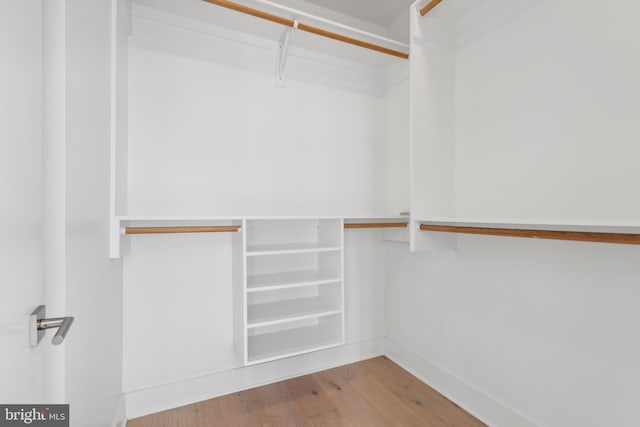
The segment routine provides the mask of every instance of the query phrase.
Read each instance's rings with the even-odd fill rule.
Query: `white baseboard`
[[[383,355],[385,351],[385,338],[377,338],[354,343],[350,343],[337,347],[279,360],[262,364],[243,367],[195,378],[185,380],[141,390],[125,393],[125,402],[127,418],[131,419],[217,397],[243,390],[351,363]]]
[[[450,372],[438,366],[414,351],[405,347],[389,338],[385,338],[385,353],[387,357],[455,403],[488,425],[494,427],[539,427],[535,423],[459,378]]]
[[[126,396],[122,395],[119,400],[118,404],[114,413],[113,419],[111,423],[111,427],[126,427],[127,418],[126,409],[125,397]]]

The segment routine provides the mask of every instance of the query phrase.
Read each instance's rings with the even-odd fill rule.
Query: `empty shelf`
[[[282,254],[306,253],[325,252],[338,251],[342,250],[340,246],[331,246],[321,245],[317,243],[296,243],[292,244],[287,244],[254,245],[247,246],[247,256],[275,255]]]
[[[295,271],[267,274],[248,276],[247,281],[247,292],[251,292],[266,291],[280,289],[327,284],[340,282],[341,278],[334,274],[315,270],[310,271]]]
[[[309,326],[277,332],[251,336],[248,337],[248,362],[251,364],[272,360],[336,346],[342,344],[342,339],[337,331],[333,334],[323,331],[320,326]]]
[[[317,297],[315,298],[302,298],[286,300],[268,303],[251,305],[247,306],[247,320],[249,328],[271,325],[281,323],[331,315],[341,313],[341,307],[336,303],[328,303]]]

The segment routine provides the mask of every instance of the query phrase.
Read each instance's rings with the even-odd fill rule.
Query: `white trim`
[[[371,215],[349,216],[236,216],[232,215],[226,216],[145,216],[131,215],[117,216],[116,218],[121,221],[211,221],[242,220],[294,220],[317,219],[330,219],[352,221],[389,220],[389,221],[404,220],[409,220],[409,216],[399,215],[379,215],[373,214]]]
[[[65,313],[67,305],[66,241],[66,190],[67,89],[66,85],[67,69],[67,13],[66,2],[61,0],[42,1],[42,85],[42,177],[42,269],[43,301],[38,303],[46,304],[50,313]],[[51,402],[66,401],[65,381],[67,345],[56,347],[45,346],[44,377],[44,398]]]
[[[131,419],[252,388],[356,362],[383,355],[385,346],[384,338],[374,338],[302,355],[261,364],[237,368],[198,377],[186,379],[153,387],[125,393],[127,418]]]
[[[437,365],[416,352],[389,338],[385,337],[385,353],[387,357],[471,414],[492,427],[538,427],[538,425],[496,399],[463,380],[451,372]]]
[[[116,165],[117,155],[117,139],[118,135],[117,128],[117,98],[118,42],[119,7],[122,3],[121,0],[111,0],[110,57],[110,161],[109,165],[110,175],[109,205],[110,209],[109,214],[110,222],[109,255],[111,259],[119,258],[120,248],[120,236],[113,231],[119,229],[119,221],[116,219],[117,189],[117,169]]]
[[[118,0],[118,4],[117,8],[120,16],[124,24],[124,27],[127,34],[130,35],[132,34],[132,5],[131,0]]]
[[[126,402],[123,394],[120,398],[116,407],[112,421],[110,425],[112,427],[126,427],[127,422],[126,409]]]

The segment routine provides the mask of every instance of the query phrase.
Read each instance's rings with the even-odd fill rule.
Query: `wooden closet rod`
[[[180,233],[202,233],[225,232],[238,232],[241,227],[239,226],[175,226],[171,227],[124,227],[124,234],[157,234]]]
[[[442,0],[433,0],[430,2],[422,8],[420,10],[420,14],[421,16],[425,16],[428,13],[439,4]]]
[[[466,226],[450,226],[440,225],[420,224],[420,230],[427,231],[458,233],[468,234],[532,238],[577,241],[628,244],[640,244],[640,234],[611,233],[601,232],[566,231],[546,230],[521,229],[499,228],[470,227]]]
[[[391,222],[387,223],[383,222],[379,222],[375,223],[352,223],[344,224],[344,229],[355,229],[376,228],[407,228],[408,224],[407,222]]]
[[[408,59],[409,55],[404,52],[398,51],[374,44],[350,37],[339,34],[306,24],[298,22],[297,29],[346,43],[405,59]],[[296,21],[236,3],[226,0],[203,0],[203,1],[233,10],[273,22],[295,29]]]

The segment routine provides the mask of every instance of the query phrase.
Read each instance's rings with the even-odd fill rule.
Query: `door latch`
[[[70,316],[53,318],[45,318],[46,314],[46,309],[45,305],[40,305],[30,314],[30,343],[32,347],[37,346],[44,336],[47,329],[58,329],[52,340],[53,345],[58,345],[63,342],[74,320],[74,318]]]

